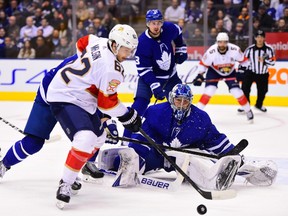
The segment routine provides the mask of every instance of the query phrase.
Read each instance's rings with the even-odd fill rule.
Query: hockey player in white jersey
[[[204,92],[201,97],[197,105],[200,109],[204,109],[204,108],[216,91],[218,86],[218,81],[223,79],[227,85],[231,94],[236,98],[238,102],[246,113],[248,121],[252,124],[254,116],[250,108],[250,104],[239,85],[238,81],[236,79],[236,70],[239,64],[248,64],[248,60],[238,46],[228,42],[229,40],[228,34],[224,32],[220,32],[216,38],[216,43],[209,48],[205,53],[198,66],[199,72],[193,83],[196,86],[200,86],[204,80],[205,80],[205,87]],[[203,75],[206,71],[207,69],[206,78],[204,79]]]
[[[118,24],[111,31],[109,35],[109,39],[104,38],[100,38],[94,35],[88,35],[79,39],[76,44],[78,58],[71,64],[65,66],[56,74],[49,86],[47,94],[47,100],[50,104],[52,112],[68,137],[72,143],[72,147],[68,154],[65,165],[64,170],[57,193],[57,207],[62,208],[70,201],[71,189],[71,185],[75,180],[81,168],[90,157],[104,144],[106,135],[101,122],[96,112],[97,108],[103,113],[113,117],[117,117],[126,129],[137,132],[141,125],[141,119],[134,109],[125,107],[119,100],[117,96],[117,88],[124,78],[123,74],[124,70],[121,64],[128,57],[133,56],[138,44],[138,39],[135,31],[131,26]]]

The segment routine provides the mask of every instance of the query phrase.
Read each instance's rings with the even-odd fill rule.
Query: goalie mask
[[[187,114],[190,108],[192,102],[193,96],[192,92],[189,86],[184,84],[179,84],[175,85],[169,94],[169,101],[173,110],[173,114],[175,118],[179,121],[182,121]]]

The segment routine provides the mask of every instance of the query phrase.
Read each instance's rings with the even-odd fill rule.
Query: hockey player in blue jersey
[[[138,81],[134,101],[132,107],[142,116],[150,102],[152,95],[158,100],[163,100],[165,97],[168,98],[168,94],[176,83],[181,83],[176,70],[176,64],[182,64],[187,58],[187,48],[183,41],[181,28],[177,25],[170,22],[163,21],[163,17],[160,11],[156,9],[152,10],[148,10],[146,14],[146,22],[147,30],[142,33],[139,37],[139,42],[135,56],[137,69],[139,78]],[[129,137],[131,133],[125,129],[124,135]],[[175,45],[175,52],[172,44],[173,42]]]
[[[177,84],[172,90],[169,95],[169,101],[148,107],[144,115],[142,128],[156,143],[170,146],[176,148],[188,148],[204,150],[216,155],[224,155],[225,153],[233,151],[234,146],[229,140],[225,134],[219,132],[206,112],[198,108],[192,104],[193,95],[189,86],[184,84]],[[141,174],[146,172],[163,168],[167,171],[174,170],[159,152],[151,146],[136,144],[138,143],[129,143],[128,148],[124,148],[118,152],[120,156],[113,160],[113,169],[117,170],[120,163],[120,165],[114,186],[127,186],[136,184],[135,177],[135,172]],[[201,187],[213,190],[223,190],[229,188],[233,182],[238,169],[240,165],[243,161],[239,155],[223,157],[211,166],[207,166],[199,158],[191,156],[188,171],[190,178]],[[277,167],[273,161],[251,162],[246,162],[241,166],[238,173],[245,177],[247,181],[255,185],[270,185],[273,183],[277,173]],[[138,140],[147,141],[141,134],[138,133],[131,136]],[[108,158],[109,152],[99,153],[100,164],[105,160],[100,159],[103,155]],[[110,154],[115,156],[115,153]]]

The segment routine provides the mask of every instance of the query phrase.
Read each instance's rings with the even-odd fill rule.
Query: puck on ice
[[[197,211],[200,215],[204,215],[207,211],[207,209],[205,205],[201,204],[197,207]]]

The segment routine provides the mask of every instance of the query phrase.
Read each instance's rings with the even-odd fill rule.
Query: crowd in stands
[[[142,9],[141,6],[141,0],[79,0],[75,1],[63,0],[10,0],[8,1],[0,0],[0,58],[58,58],[62,59],[70,55],[74,52],[75,46],[72,41],[73,29],[73,14],[72,3],[77,4],[76,15],[76,40],[85,35],[92,34],[103,37],[107,37],[111,29],[118,23],[120,18],[129,14],[138,15]],[[243,49],[248,46],[249,0],[209,0],[205,1],[197,0],[171,0],[171,5],[163,9],[165,20],[179,24],[183,30],[183,37],[188,46],[203,46],[203,14],[204,8],[207,8],[209,33],[208,38],[208,45],[214,44],[217,32],[228,32],[232,43],[236,43]],[[288,0],[260,0],[258,1],[253,1],[253,32],[260,28],[261,30],[273,32],[288,32]],[[207,2],[207,7],[204,7],[204,2]],[[143,27],[146,23],[143,19]]]

